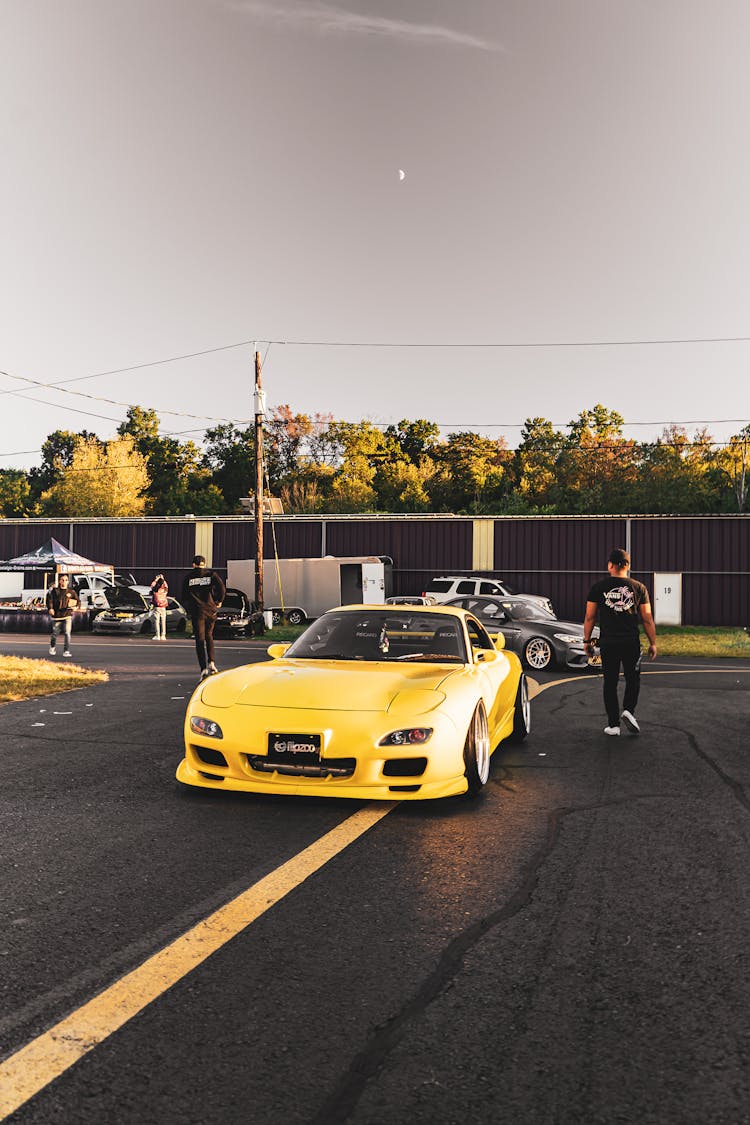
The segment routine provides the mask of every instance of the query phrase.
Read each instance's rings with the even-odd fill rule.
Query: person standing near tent
[[[63,657],[71,657],[70,641],[72,628],[73,612],[79,605],[79,600],[75,589],[70,588],[69,576],[64,573],[58,576],[57,583],[48,592],[46,599],[47,608],[51,621],[51,630],[49,650],[50,655],[55,655],[57,634],[62,633],[64,644]]]
[[[214,642],[213,633],[216,621],[216,612],[223,601],[226,591],[225,584],[219,575],[205,566],[205,556],[197,555],[193,557],[192,571],[185,576],[182,589],[182,604],[190,615],[202,679],[218,671],[214,659]]]
[[[150,586],[154,617],[154,633],[151,640],[166,640],[166,620],[168,600],[168,585],[163,575],[159,572]]]

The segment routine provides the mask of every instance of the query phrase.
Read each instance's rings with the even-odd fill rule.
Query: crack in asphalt
[[[407,1034],[410,1024],[444,993],[461,971],[466,954],[490,931],[512,919],[531,904],[544,865],[556,847],[564,821],[570,816],[646,800],[664,799],[664,794],[643,793],[597,801],[586,805],[561,807],[549,812],[544,843],[524,867],[522,882],[504,905],[468,927],[448,944],[436,966],[410,1000],[383,1025],[375,1029],[366,1045],[354,1058],[334,1090],[311,1121],[309,1125],[343,1125],[355,1108],[369,1082],[382,1068],[390,1054]]]
[[[694,752],[719,778],[729,789],[732,794],[745,811],[750,812],[750,800],[743,784],[738,781],[724,770],[715,759],[702,748],[693,732],[674,725],[660,724],[651,724],[665,730],[677,732],[685,736]]]

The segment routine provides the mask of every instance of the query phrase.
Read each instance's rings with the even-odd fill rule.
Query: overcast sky
[[[652,437],[668,422],[706,422],[723,439],[750,420],[749,341],[585,346],[608,342],[750,337],[750,83],[747,66],[750,6],[739,0],[205,0],[0,0],[0,370],[46,384],[63,380],[86,399],[0,377],[1,402],[0,467],[29,467],[46,435],[57,427],[112,435],[126,408],[102,399],[157,408],[165,431],[203,430],[214,418],[244,420],[252,415],[253,343],[261,340],[268,404],[382,423],[425,417],[449,430],[471,428],[516,445],[524,418],[541,415],[563,425],[596,401],[622,413],[630,437]],[[220,347],[226,350],[120,374],[83,377]],[[464,347],[327,347],[293,341],[351,344],[459,345]]]

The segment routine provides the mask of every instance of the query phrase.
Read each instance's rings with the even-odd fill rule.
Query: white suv
[[[430,596],[439,604],[458,597],[482,595],[487,596],[510,596],[536,604],[554,616],[554,610],[550,599],[541,595],[520,594],[512,587],[502,580],[473,576],[452,576],[442,576],[431,579],[423,593],[424,597]]]

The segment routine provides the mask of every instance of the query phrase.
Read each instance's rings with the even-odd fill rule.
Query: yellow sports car
[[[478,793],[488,780],[491,753],[505,738],[523,740],[531,728],[528,684],[517,655],[503,651],[503,634],[494,639],[473,615],[459,607],[345,606],[324,613],[291,645],[270,645],[271,662],[243,666],[202,680],[192,696],[185,717],[185,755],[175,775],[180,783],[204,788],[261,793],[373,799],[419,799]]]

